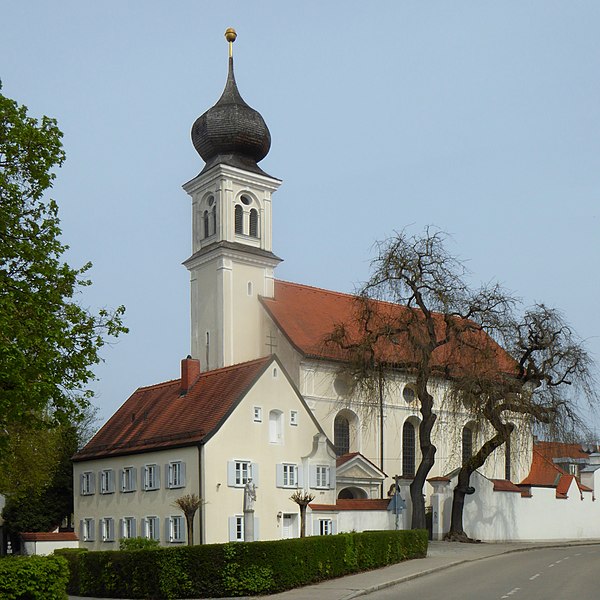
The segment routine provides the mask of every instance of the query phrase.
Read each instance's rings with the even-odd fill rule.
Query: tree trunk
[[[502,424],[498,418],[495,425],[497,432],[495,436],[483,444],[479,451],[465,464],[460,469],[456,486],[453,493],[453,501],[452,505],[450,530],[446,536],[446,540],[467,542],[474,541],[464,532],[463,517],[465,496],[473,490],[470,486],[470,478],[473,472],[485,464],[488,457],[499,447],[503,444],[510,435],[514,427],[510,424]]]
[[[187,531],[188,541],[188,545],[193,545],[193,531],[194,533],[193,524],[194,514],[190,515],[186,515]]]
[[[301,504],[300,507],[300,537],[303,538],[306,536],[306,505]]]
[[[412,503],[412,512],[411,529],[426,529],[425,501],[423,491],[427,477],[434,464],[436,449],[431,440],[431,433],[437,417],[433,412],[433,398],[427,390],[427,383],[429,374],[427,369],[422,369],[417,378],[417,393],[420,403],[420,410],[422,418],[419,428],[419,440],[422,457],[413,481],[410,486],[410,492]]]

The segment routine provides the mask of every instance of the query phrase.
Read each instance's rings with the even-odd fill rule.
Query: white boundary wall
[[[531,487],[531,497],[522,497],[520,493],[499,491],[494,491],[493,482],[476,472],[471,479],[471,484],[476,490],[474,494],[466,497],[463,521],[465,531],[470,537],[484,541],[542,541],[580,539],[600,539],[600,498],[595,498],[595,493],[600,492],[600,469],[594,473],[593,489],[597,492],[580,492],[575,480],[572,481],[566,499],[556,498],[556,488]],[[441,504],[443,531],[448,532],[450,524],[452,493],[451,489],[444,494]]]

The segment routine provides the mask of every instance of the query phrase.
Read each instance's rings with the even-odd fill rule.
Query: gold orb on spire
[[[236,30],[232,28],[228,28],[225,32],[225,36],[226,40],[230,43],[232,43],[236,40],[237,36]]]

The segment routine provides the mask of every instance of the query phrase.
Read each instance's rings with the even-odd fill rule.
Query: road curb
[[[362,596],[428,575],[434,573],[443,571],[465,563],[481,561],[507,554],[545,549],[572,547],[594,545],[598,545],[600,540],[589,540],[587,541],[579,541],[543,544],[533,547],[509,548],[495,554],[487,556],[470,558],[458,560],[448,564],[442,565],[397,578],[393,580],[384,582],[349,594],[340,600],[350,600]]]

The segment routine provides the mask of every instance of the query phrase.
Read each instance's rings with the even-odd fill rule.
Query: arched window
[[[211,211],[211,218],[212,224],[211,222],[212,228],[212,233],[215,234],[217,233],[216,213],[216,206],[213,206],[212,210]]]
[[[241,205],[235,205],[235,234],[243,234],[243,209]]]
[[[334,423],[334,443],[336,455],[340,456],[348,453],[350,448],[350,423],[348,418],[342,414],[338,414],[335,418]]]
[[[473,432],[472,428],[468,424],[463,428],[462,435],[462,465],[466,464],[472,456],[473,450]]]
[[[208,211],[205,210],[203,214],[203,218],[204,238],[210,237],[209,236],[209,222]]]
[[[416,435],[414,423],[408,421],[403,424],[402,439],[402,473],[404,477],[414,477],[416,469]]]
[[[282,444],[283,442],[283,415],[282,411],[276,410],[271,410],[269,413],[269,440],[271,443]]]
[[[250,236],[254,237],[258,237],[258,211],[254,208],[250,210],[249,228]]]

